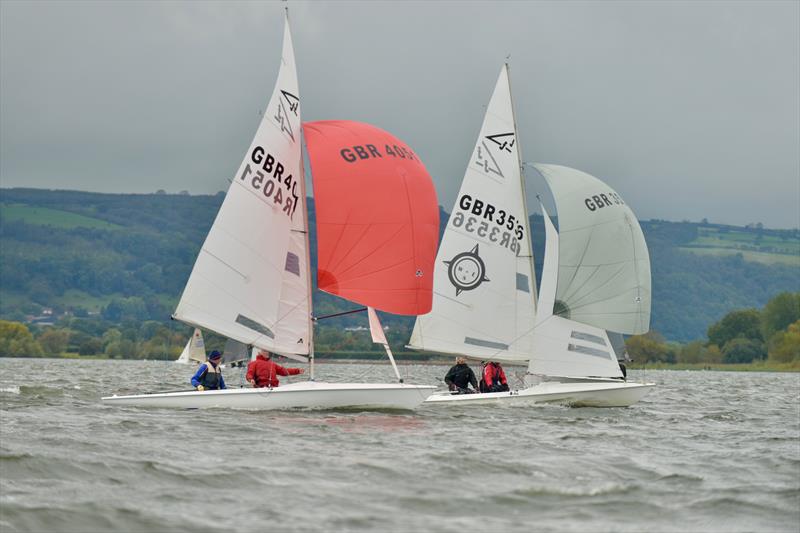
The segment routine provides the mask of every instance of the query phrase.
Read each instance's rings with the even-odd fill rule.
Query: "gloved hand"
[[[206,388],[202,385],[199,385],[195,388],[199,391],[204,391],[205,389]]]

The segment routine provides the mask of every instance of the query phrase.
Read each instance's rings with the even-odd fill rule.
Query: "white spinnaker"
[[[566,306],[568,312],[560,315],[575,321],[607,330],[628,334],[640,334],[649,331],[651,299],[651,281],[649,255],[642,231],[634,214],[615,191],[598,179],[586,173],[563,166],[536,164],[536,168],[546,180],[553,194],[558,214],[560,246],[556,309]]]
[[[523,361],[529,359],[536,300],[529,222],[526,208],[507,66],[504,64],[491,98],[478,139],[467,168],[458,196],[440,245],[435,265],[433,307],[430,313],[417,318],[409,345],[413,348],[501,361]]]
[[[604,330],[552,315],[558,280],[560,239],[544,207],[542,205],[545,227],[546,245],[540,290],[538,311],[528,372],[537,375],[583,377],[622,377],[613,348]]]
[[[188,364],[191,361],[202,363],[206,361],[206,356],[204,342],[200,329],[195,328],[192,334],[180,356],[176,362]]]
[[[233,180],[213,225],[200,252],[175,313],[175,318],[187,323],[209,329],[239,342],[285,353],[306,354],[308,350],[309,313],[307,292],[294,289],[308,282],[304,255],[297,246],[292,230],[303,226],[302,221],[305,204],[300,138],[301,124],[297,78],[288,19],[285,24],[282,58],[276,86],[251,145]],[[284,280],[297,271],[301,280],[290,283]]]

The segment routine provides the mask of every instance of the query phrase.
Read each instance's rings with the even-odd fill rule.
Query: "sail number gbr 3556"
[[[451,223],[454,227],[476,235],[480,238],[507,248],[518,256],[520,252],[520,243],[525,236],[522,221],[510,214],[505,210],[467,194],[463,194],[456,205],[456,209],[451,218]]]
[[[284,175],[287,169],[282,163],[278,161],[261,146],[255,146],[251,152],[250,159],[245,165],[239,179],[246,182],[255,190],[278,206],[288,216],[292,218],[298,204],[297,181],[293,179],[292,174]],[[286,192],[282,190],[285,186]]]

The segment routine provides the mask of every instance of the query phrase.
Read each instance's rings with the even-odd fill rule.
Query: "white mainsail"
[[[643,234],[636,217],[617,192],[598,179],[586,173],[563,166],[538,164],[534,167],[543,175],[553,194],[558,214],[559,232],[558,279],[555,297],[555,314],[571,320],[606,330],[627,334],[640,334],[649,331],[651,300],[651,283],[649,254]]]
[[[180,356],[176,361],[178,363],[187,364],[191,361],[202,363],[206,361],[206,355],[204,341],[201,331],[197,328],[195,328],[192,335],[183,350]]]
[[[287,18],[284,31],[282,58],[276,86],[254,138],[233,180],[222,205],[197,259],[174,316],[183,322],[209,329],[236,341],[285,354],[308,355],[310,324],[305,213],[306,203],[301,150],[301,126],[298,85],[292,41]]]
[[[527,361],[530,357],[536,300],[536,290],[530,234],[507,65],[504,65],[498,79],[473,153],[440,245],[435,265],[433,306],[430,314],[418,316],[409,344],[411,348],[503,361]]]
[[[551,376],[588,377],[622,377],[614,350],[604,330],[554,315],[553,310],[557,292],[556,287],[558,282],[560,247],[560,239],[544,207],[542,205],[545,227],[546,245],[539,299],[539,304],[528,371],[529,374]]]

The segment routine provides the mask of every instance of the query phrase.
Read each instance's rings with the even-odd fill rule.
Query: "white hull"
[[[572,382],[568,383],[552,382],[545,382],[520,390],[505,392],[455,395],[448,392],[436,392],[424,401],[426,405],[450,404],[455,405],[486,403],[517,403],[521,404],[546,403],[563,404],[578,407],[627,407],[637,402],[649,392],[655,385],[654,383],[613,382],[605,381],[601,382]]]
[[[223,408],[257,410],[271,410],[301,408],[320,409],[351,408],[386,409],[396,409],[411,410],[417,408],[436,387],[395,383],[381,384],[357,383],[329,383],[308,381],[290,384],[271,389],[267,388],[255,389],[251,388],[231,389],[212,391],[192,391],[104,397],[103,402],[107,404],[146,407],[198,409],[213,408]]]

